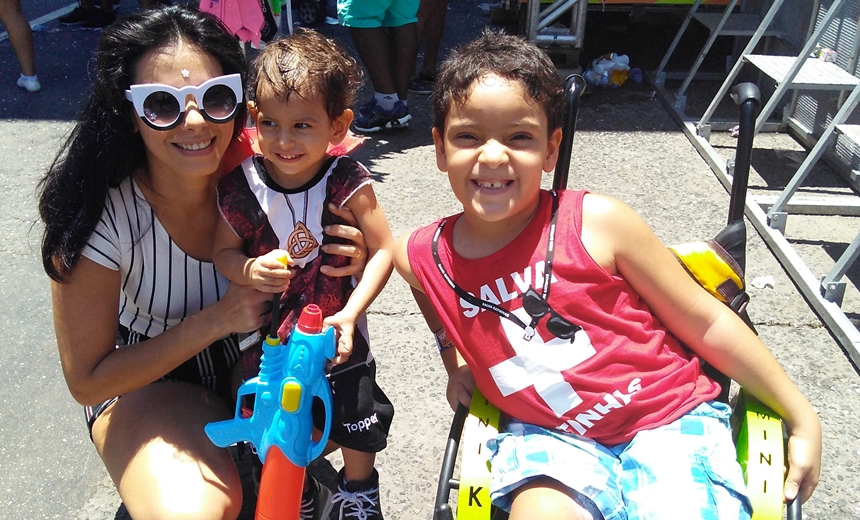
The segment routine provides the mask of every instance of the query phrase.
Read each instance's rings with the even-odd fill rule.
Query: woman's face
[[[134,109],[130,108],[136,131],[140,133],[146,149],[150,176],[165,174],[176,180],[210,176],[215,172],[232,138],[235,121],[219,124],[208,121],[198,109],[194,96],[189,95],[184,101],[185,112],[177,126],[169,130],[153,129],[140,120]],[[137,64],[133,84],[159,83],[179,88],[186,86],[197,86],[210,79],[224,74],[220,65],[214,57],[187,43],[181,42],[154,49],[143,55]]]

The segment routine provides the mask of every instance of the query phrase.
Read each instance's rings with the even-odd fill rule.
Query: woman
[[[212,240],[219,217],[214,190],[223,170],[222,158],[240,134],[246,111],[242,98],[247,66],[241,48],[216,19],[184,6],[135,14],[105,30],[98,48],[95,87],[78,123],[41,185],[40,213],[45,225],[42,250],[44,268],[51,278],[55,328],[63,371],[72,396],[86,407],[92,439],[132,518],[236,518],[242,503],[240,479],[228,451],[212,446],[202,429],[206,423],[232,417],[232,370],[240,353],[234,333],[260,328],[271,296],[227,283],[211,264]],[[352,240],[354,245],[329,246],[328,252],[362,257],[363,240],[354,228],[339,227],[331,233]],[[350,275],[362,270],[360,263],[327,274]]]

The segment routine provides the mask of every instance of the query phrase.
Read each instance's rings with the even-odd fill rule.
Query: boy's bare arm
[[[475,386],[475,382],[470,370],[456,348],[442,348],[439,353],[449,378],[446,392],[446,396],[451,407],[456,410],[457,404],[461,403],[467,406],[471,404],[471,396]],[[413,296],[430,330],[436,335],[444,331],[443,326],[429,299],[423,291],[409,263],[407,248],[410,234],[408,233],[398,239],[395,250],[394,262],[399,274],[410,284]]]
[[[417,289],[423,293],[421,286],[411,267],[408,256],[408,243],[412,232],[404,234],[398,238],[395,247],[393,260],[394,266],[400,275],[413,289]]]
[[[370,185],[365,185],[356,192],[346,204],[355,216],[357,224],[363,235],[367,249],[368,259],[360,280],[352,294],[344,310],[357,316],[364,313],[386,284],[393,270],[393,260],[394,241],[384,212],[380,206]]]
[[[233,231],[222,217],[218,223],[213,244],[213,261],[218,271],[232,282],[242,285],[251,285],[250,281],[246,274],[246,265],[251,260],[242,250],[242,240]]]
[[[428,326],[436,337],[436,341],[443,364],[449,377],[446,392],[446,397],[452,409],[456,410],[459,403],[469,407],[471,403],[471,397],[475,387],[475,380],[465,361],[447,337],[446,332],[436,312],[426,294],[419,289],[412,287],[412,292],[418,306],[421,311]],[[440,336],[446,336],[446,341],[440,340]]]
[[[743,386],[782,417],[789,432],[789,469],[785,489],[786,498],[794,498],[798,491],[804,500],[811,494],[818,481],[821,452],[821,427],[816,413],[758,337],[729,309],[699,286],[686,272],[640,217],[629,207],[614,199],[596,196],[585,196],[583,222],[583,241],[592,255],[609,273],[621,275],[643,299],[654,313],[672,333],[714,367]]]

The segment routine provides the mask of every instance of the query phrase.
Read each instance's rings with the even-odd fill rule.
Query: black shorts
[[[233,334],[215,342],[161,378],[156,381],[181,381],[200,385],[205,387],[222,397],[230,404],[235,403],[235,394],[232,388],[232,371],[241,354],[239,347],[237,335]],[[83,407],[88,429],[92,439],[92,428],[95,421],[108,407],[120,397],[113,397],[104,402],[94,406]],[[119,324],[117,335],[117,347],[131,345],[145,341],[149,338],[141,334],[134,332]]]
[[[375,380],[376,365],[374,360],[367,364],[362,364],[350,367],[342,371],[334,371],[329,377],[333,395],[333,404],[330,440],[343,447],[362,452],[375,453],[384,449],[387,444],[387,439],[394,413],[394,407]],[[314,426],[323,432],[325,417],[322,402],[315,398],[313,408]]]

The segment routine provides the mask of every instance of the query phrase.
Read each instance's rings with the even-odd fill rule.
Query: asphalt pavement
[[[128,518],[88,437],[81,407],[72,400],[62,378],[52,326],[49,284],[39,261],[40,231],[35,202],[36,185],[67,135],[90,81],[89,66],[99,31],[60,27],[56,20],[44,19],[35,32],[38,73],[44,90],[30,95],[15,86],[18,68],[8,42],[0,37],[0,249],[0,330],[5,341],[0,357],[0,519],[101,519]],[[712,237],[725,223],[729,195],[647,86],[629,82],[617,90],[595,91],[583,99],[574,145],[569,186],[617,196],[638,210],[666,244]],[[820,486],[804,508],[805,519],[860,518],[860,414],[860,375],[808,306],[760,238],[752,231],[748,247],[748,280],[772,277],[773,281],[761,288],[751,287],[750,315],[764,341],[819,412],[824,430],[824,459]],[[370,310],[369,326],[381,384],[397,407],[388,448],[379,455],[383,511],[390,520],[426,520],[431,518],[437,474],[452,412],[444,399],[445,376],[429,334],[404,282],[395,274]],[[353,155],[368,166],[378,181],[375,188],[396,237],[458,208],[444,177],[436,168],[430,130],[431,117],[426,96],[410,96],[410,129],[371,136]],[[451,0],[444,49],[474,36],[490,20],[476,0]],[[806,247],[844,247],[856,231],[857,219],[826,219],[802,229]],[[776,168],[780,161],[795,161],[801,149],[792,141],[767,137],[765,150],[757,146],[753,156],[767,157],[767,167]],[[69,6],[61,0],[27,1],[25,11],[30,20],[37,20]],[[327,480],[342,462],[335,455],[313,469]],[[323,24],[318,28],[350,45],[348,33],[341,27]],[[121,0],[119,14],[137,9],[132,0]],[[754,170],[751,188],[763,183]],[[242,518],[250,518],[253,504],[248,504]],[[729,152],[734,144],[727,138],[724,148]]]

